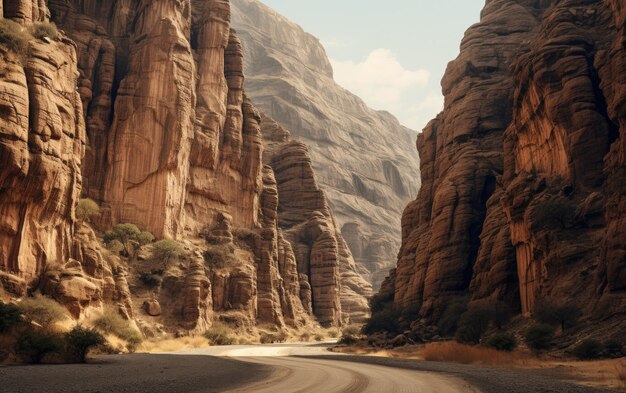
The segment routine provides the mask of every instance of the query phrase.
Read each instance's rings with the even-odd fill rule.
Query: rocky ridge
[[[66,305],[77,319],[106,304],[115,305],[123,316],[134,320],[149,335],[165,331],[201,333],[217,318],[234,318],[245,323],[297,327],[317,321],[329,327],[366,317],[369,285],[358,276],[354,263],[338,231],[324,197],[307,171],[305,192],[320,198],[309,200],[282,187],[283,173],[262,163],[264,146],[260,114],[244,94],[243,53],[240,41],[230,26],[230,5],[228,1],[163,1],[124,0],[114,1],[51,0],[46,3],[21,0],[3,8],[4,17],[25,25],[52,20],[62,29],[58,39],[31,39],[25,64],[1,46],[3,75],[0,81],[1,97],[0,170],[0,296],[14,299],[36,289]],[[104,231],[119,223],[131,223],[159,238],[176,238],[184,244],[186,257],[161,271],[161,281],[155,289],[142,288],[137,276],[149,266],[149,246],[131,258],[121,258],[105,249],[94,231],[76,220],[75,210],[82,193],[99,202],[103,213],[92,223],[97,231]],[[306,230],[299,238],[283,223],[280,207],[291,204],[290,197],[312,203],[289,222]],[[295,150],[294,157],[305,157],[307,153]]]
[[[367,270],[367,278],[377,289],[396,258],[399,247],[401,210],[416,194],[420,185],[418,164],[419,160],[414,148],[414,132],[402,126],[390,113],[373,111],[359,98],[334,83],[332,67],[324,49],[318,39],[305,32],[297,25],[257,0],[233,0],[233,24],[243,44],[245,56],[246,90],[258,107],[292,133],[295,139],[307,145],[319,186],[326,194],[339,228],[358,266]]]
[[[426,127],[418,139],[423,184],[418,198],[405,209],[402,226],[403,240],[398,265],[384,287],[392,291],[393,304],[400,308],[417,307],[420,317],[437,322],[449,299],[468,294],[472,302],[502,300],[526,316],[531,314],[541,302],[569,302],[581,310],[585,320],[603,320],[606,326],[619,326],[626,309],[626,278],[625,223],[626,146],[623,134],[626,97],[624,35],[626,11],[619,1],[529,1],[491,0],[487,2],[479,22],[466,32],[459,57],[450,63],[442,83],[446,109]]]

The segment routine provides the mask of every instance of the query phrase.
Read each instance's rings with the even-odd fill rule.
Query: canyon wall
[[[375,111],[367,107],[364,102],[335,83],[331,65],[319,40],[257,0],[233,0],[233,24],[242,41],[245,53],[246,91],[258,107],[292,133],[295,139],[307,145],[319,186],[326,194],[337,224],[359,267],[377,288],[396,258],[400,243],[400,220],[403,206],[415,196],[419,188],[419,159],[414,148],[414,132],[403,127],[389,113]]]
[[[0,104],[0,163],[0,280],[3,297],[17,298],[37,289],[64,304],[79,319],[91,308],[114,304],[125,317],[134,319],[147,335],[160,331],[202,333],[217,318],[236,315],[252,323],[299,327],[316,320],[328,327],[366,318],[370,287],[358,273],[322,191],[317,187],[306,151],[296,149],[263,165],[262,117],[244,94],[244,63],[242,45],[230,25],[229,1],[55,0],[34,2],[23,0],[4,5],[4,16],[29,28],[50,18],[61,30],[59,36],[28,39],[25,60],[1,46],[3,72],[0,81],[4,102]],[[185,249],[185,256],[169,267],[151,266],[149,245],[123,258],[105,249],[97,235],[121,223],[131,223],[161,239],[177,239]],[[82,194],[99,202],[103,212],[91,222],[97,233],[75,218],[75,209]],[[291,172],[291,176],[304,187],[297,191],[285,186],[284,161],[302,164],[302,174]],[[149,267],[160,276],[157,287],[146,289],[139,280]],[[297,205],[301,209],[286,222],[282,207]]]
[[[503,300],[525,315],[530,315],[542,301],[574,303],[587,319],[620,320],[626,307],[626,255],[625,248],[626,142],[623,134],[626,97],[625,9],[620,1],[533,1],[488,0],[479,22],[466,32],[459,57],[450,63],[442,83],[446,109],[426,126],[417,143],[421,159],[422,188],[416,201],[407,205],[402,222],[403,239],[397,267],[386,286],[393,289],[393,303],[400,308],[417,307],[420,316],[436,322],[451,297],[468,295],[472,301]]]

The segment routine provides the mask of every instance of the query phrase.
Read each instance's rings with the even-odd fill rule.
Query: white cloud
[[[428,89],[431,73],[425,69],[409,70],[404,67],[389,49],[376,49],[370,53],[364,61],[360,62],[331,60],[336,82],[360,97],[370,106],[376,109],[389,111],[398,117],[403,124],[420,131],[432,117],[443,108],[443,99],[440,94],[435,93]]]

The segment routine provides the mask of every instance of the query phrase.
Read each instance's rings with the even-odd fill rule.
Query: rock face
[[[626,145],[624,134],[626,100],[624,34],[626,11],[621,1],[530,1],[490,0],[485,6],[480,23],[469,29],[461,45],[461,55],[449,65],[442,83],[445,96],[445,110],[427,126],[418,139],[423,183],[418,199],[407,206],[403,218],[403,243],[393,281],[395,305],[402,307],[419,306],[421,316],[436,321],[449,297],[468,293],[473,301],[502,299],[529,316],[540,302],[551,300],[573,302],[582,309],[586,318],[620,318],[626,306],[626,256],[625,245]]]
[[[362,319],[368,314],[366,298],[372,290],[359,274],[322,192],[317,185],[305,146],[297,145],[283,156],[271,153],[272,166],[264,165],[261,116],[244,94],[243,46],[230,26],[229,1],[130,0],[108,1],[52,0],[45,2],[18,1],[2,8],[5,16],[26,25],[51,18],[63,30],[58,40],[32,40],[24,63],[1,47],[0,148],[0,296],[16,298],[36,289],[64,304],[79,319],[92,307],[114,304],[125,318],[134,319],[152,333],[163,330],[201,334],[217,317],[236,315],[249,323],[299,327],[317,320],[328,327]],[[92,224],[101,233],[120,223],[131,223],[161,239],[176,239],[185,246],[185,256],[171,266],[165,263],[148,273],[143,269],[150,264],[149,246],[123,259],[103,249],[91,228],[76,220],[74,211],[81,194],[95,199],[104,211]],[[159,276],[150,292],[141,288],[140,275]],[[296,162],[295,172],[287,167]]]
[[[336,218],[336,223],[358,265],[367,268],[369,281],[377,288],[396,258],[399,245],[401,207],[416,195],[419,185],[418,158],[413,147],[413,132],[403,127],[389,113],[372,111],[362,101],[333,82],[332,68],[323,48],[316,38],[306,33],[298,26],[256,0],[233,0],[233,23],[244,46],[247,93],[261,110],[293,133],[295,139],[306,144],[319,185],[324,192]]]

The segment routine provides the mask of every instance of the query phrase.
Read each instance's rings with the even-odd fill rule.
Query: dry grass
[[[624,388],[626,388],[626,361],[620,361],[616,366],[615,368],[616,372],[617,380],[619,383],[619,387]]]
[[[626,360],[622,359],[613,359],[609,360],[585,361],[564,361],[560,362],[554,361],[543,362],[540,367],[544,370],[553,371],[558,378],[567,380],[571,382],[584,385],[598,388],[621,389],[626,388]]]
[[[173,352],[208,347],[209,343],[207,339],[203,337],[196,336],[194,337],[185,337],[173,339],[157,340],[148,340],[143,342],[139,347],[138,351],[151,353],[168,352]]]
[[[498,351],[494,349],[477,346],[470,346],[452,342],[444,343],[432,343],[425,346],[422,351],[422,357],[426,360],[430,361],[449,362],[453,362],[465,364],[470,364],[496,366],[529,366],[535,361],[529,356],[519,352],[506,352]]]

